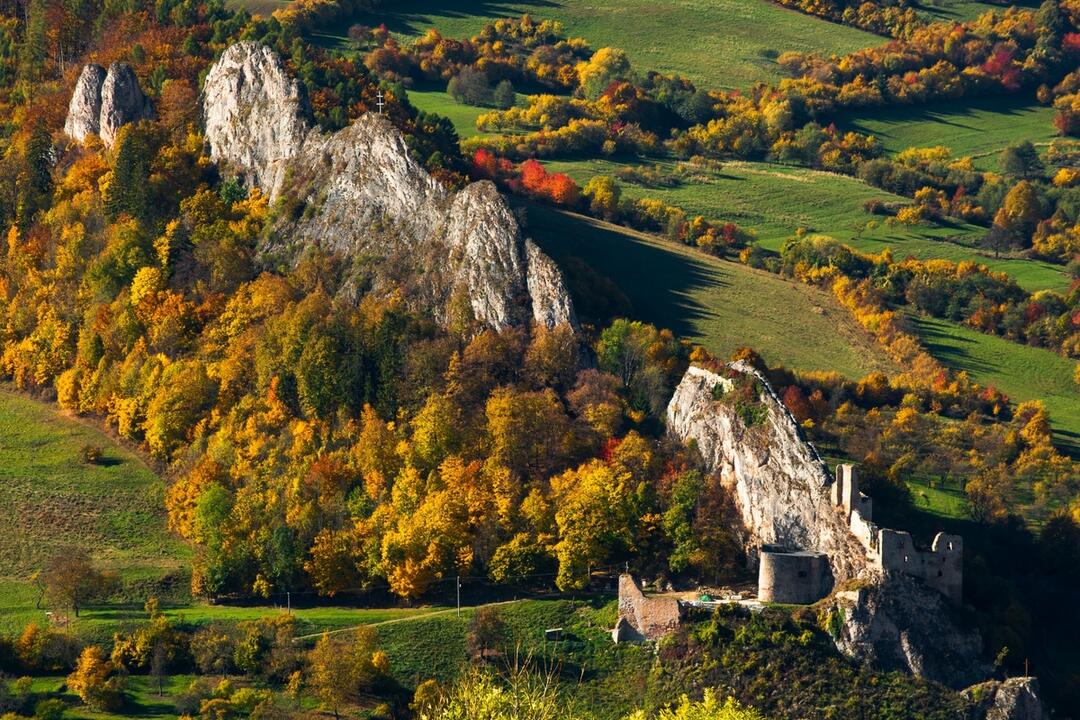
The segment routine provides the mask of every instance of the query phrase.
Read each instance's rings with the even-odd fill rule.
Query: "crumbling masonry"
[[[959,605],[962,597],[962,537],[941,532],[936,535],[929,551],[917,550],[909,532],[880,528],[872,522],[872,500],[859,491],[854,466],[844,464],[837,467],[832,490],[832,501],[839,511],[845,513],[852,533],[866,549],[871,566],[886,572],[900,572],[920,579],[946,596]]]
[[[860,492],[854,466],[843,464],[837,466],[831,489],[831,499],[836,511],[843,514],[847,526],[866,551],[868,567],[883,572],[898,572],[921,580],[959,605],[962,597],[962,537],[938,532],[929,551],[917,550],[909,532],[880,528],[872,520],[872,499]],[[800,604],[809,604],[827,595],[830,590],[827,574],[827,559],[824,554],[804,549],[794,549],[764,544],[760,550],[758,596],[761,601]]]

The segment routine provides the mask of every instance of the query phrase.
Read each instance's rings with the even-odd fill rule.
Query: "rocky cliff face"
[[[971,720],[1044,720],[1047,716],[1040,698],[1038,682],[1034,677],[1018,677],[1000,681],[989,681],[972,687],[964,691],[964,695],[975,705]]]
[[[84,67],[75,86],[65,124],[65,134],[82,143],[89,134],[98,134],[107,148],[111,147],[120,128],[127,123],[155,118],[153,107],[142,91],[133,69],[125,63],[113,63],[107,71],[99,65],[89,64]]]
[[[536,322],[551,326],[575,321],[569,296],[555,264],[523,237],[515,216],[490,182],[474,183],[456,194],[446,190],[411,157],[403,136],[381,115],[369,113],[338,133],[326,134],[313,125],[302,87],[288,75],[281,61],[269,48],[251,43],[230,46],[208,73],[203,93],[206,134],[213,158],[237,171],[247,182],[293,209],[282,221],[279,236],[290,238],[290,245],[277,248],[292,256],[313,245],[364,260],[376,285],[389,280],[387,268],[396,267],[394,282],[406,284],[431,307],[440,321],[448,320],[455,299],[465,297],[475,319],[495,328]]]
[[[830,627],[837,647],[847,655],[882,669],[907,671],[915,675],[930,678],[954,688],[965,687],[988,676],[991,668],[980,660],[982,642],[977,630],[964,631],[953,619],[954,610],[940,593],[902,575],[890,575],[886,581],[868,584],[857,590],[839,592],[829,599],[831,613],[836,613],[837,623]]]
[[[714,387],[728,388],[731,382],[721,375],[695,366],[690,367],[674,393],[667,409],[668,431],[684,442],[694,440],[709,472],[718,472],[726,486],[731,489],[746,530],[745,546],[752,560],[761,544],[779,544],[791,549],[814,550],[828,554],[833,578],[837,582],[862,575],[867,569],[866,552],[849,530],[844,516],[833,506],[830,496],[831,476],[816,450],[803,439],[799,426],[770,388],[767,382],[745,363],[736,363],[731,370],[755,377],[761,388],[760,401],[768,411],[762,424],[748,428],[736,410],[727,403],[714,398]]]

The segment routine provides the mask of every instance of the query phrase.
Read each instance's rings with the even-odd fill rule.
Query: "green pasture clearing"
[[[992,385],[1005,392],[1014,403],[1030,400],[1042,400],[1051,416],[1056,441],[1074,452],[1080,451],[1080,395],[1072,379],[1075,362],[1044,349],[1029,347],[995,336],[983,333],[949,321],[922,317],[911,317],[912,326],[924,346],[937,358],[948,366],[967,371],[977,382]]]
[[[182,595],[187,588],[186,568],[191,554],[187,546],[166,531],[162,481],[136,457],[90,423],[62,415],[55,406],[0,388],[0,527],[5,528],[0,534],[0,625],[9,619],[20,623],[19,599],[34,595],[28,587],[21,586],[32,572],[42,569],[50,557],[68,547],[84,548],[100,566],[118,572],[128,591],[138,593],[140,588],[177,588]],[[102,460],[96,464],[83,463],[79,451],[88,444],[102,448]]]
[[[1055,110],[1051,107],[1037,105],[1032,98],[1012,96],[988,96],[967,100],[911,106],[901,106],[849,114],[838,118],[838,125],[842,128],[876,136],[890,154],[912,147],[927,147],[941,145],[951,148],[955,157],[971,156],[979,169],[1000,171],[1000,152],[1010,144],[1027,139],[1037,145],[1049,143],[1057,135],[1052,123]]]
[[[472,37],[485,24],[500,17],[519,17],[528,12],[533,18],[560,20],[569,36],[585,38],[594,49],[607,46],[625,49],[637,70],[682,74],[705,88],[738,88],[779,79],[780,71],[775,59],[786,50],[842,54],[884,43],[882,37],[776,6],[764,0],[681,0],[677,2],[655,2],[651,0],[524,0],[453,2],[446,0],[405,0],[386,4],[374,12],[357,16],[333,28],[325,28],[325,41],[336,35],[343,44],[349,23],[384,24],[402,38],[418,37],[434,27],[448,37]],[[262,7],[273,0],[231,0],[249,7]]]
[[[785,165],[741,161],[724,163],[719,170],[696,169],[676,187],[648,187],[620,182],[625,196],[657,198],[693,214],[736,223],[755,232],[762,247],[777,251],[798,227],[831,236],[865,252],[880,252],[888,247],[897,259],[912,256],[922,259],[941,258],[955,261],[972,260],[1007,273],[1027,290],[1066,289],[1069,284],[1061,266],[1023,258],[996,258],[972,246],[986,230],[964,222],[945,226],[885,225],[881,216],[871,216],[863,210],[864,202],[872,199],[887,202],[911,202],[851,177]],[[550,171],[565,172],[583,185],[595,174],[612,175],[625,164],[607,159],[545,163]],[[679,164],[669,159],[657,162],[666,171],[672,173]],[[879,223],[875,229],[859,231],[870,219]]]
[[[464,139],[478,134],[475,123],[477,117],[491,110],[487,108],[472,106],[457,102],[444,90],[430,89],[408,89],[408,100],[418,109],[428,113],[438,114],[447,118],[452,122],[459,136]]]
[[[962,489],[933,487],[923,482],[908,480],[906,483],[911,495],[912,504],[918,510],[937,517],[958,520],[967,519],[965,496]]]
[[[739,346],[753,347],[770,363],[805,370],[832,369],[850,377],[860,377],[873,370],[895,371],[895,367],[870,336],[825,292],[735,263],[712,258],[696,250],[611,224],[538,206],[528,207],[528,233],[561,264],[582,315],[603,320],[613,315],[625,315],[671,329],[679,336],[694,340],[719,356],[726,357]],[[616,287],[597,286],[605,280]]]
[[[939,21],[962,21],[973,20],[991,10],[1003,11],[1006,6],[990,2],[982,2],[975,0],[925,0],[915,4],[916,8],[932,20]],[[1034,8],[1038,6],[1037,0],[1026,0],[1028,1],[1009,3],[1021,7]]]

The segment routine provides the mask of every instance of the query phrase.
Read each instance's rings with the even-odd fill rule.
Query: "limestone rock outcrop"
[[[523,236],[514,214],[490,182],[473,183],[456,194],[444,188],[410,155],[404,136],[383,116],[370,112],[336,133],[325,133],[313,125],[303,87],[290,77],[274,51],[254,43],[236,43],[209,69],[202,95],[206,134],[213,158],[244,177],[245,182],[290,207],[277,235],[289,241],[269,250],[294,257],[310,245],[364,261],[372,284],[390,281],[408,286],[433,310],[437,320],[448,322],[458,299],[466,299],[474,319],[494,328],[535,323],[551,326],[575,322],[570,296],[554,263]]]
[[[97,64],[86,64],[77,81],[69,106],[64,128],[65,134],[81,143],[89,134],[98,134],[100,129],[101,89],[106,76],[106,70]]]
[[[1047,714],[1041,701],[1037,679],[1033,677],[1018,677],[1000,681],[990,681],[976,685],[964,691],[964,695],[974,704],[974,711],[971,716],[973,720],[1045,720]]]
[[[120,128],[125,124],[155,117],[152,105],[143,92],[133,69],[127,63],[113,63],[107,71],[99,65],[89,64],[84,67],[77,81],[70,103],[64,129],[68,136],[80,142],[84,141],[87,135],[94,134],[99,135],[106,147],[111,147]]]
[[[953,618],[954,609],[942,594],[911,578],[898,574],[891,574],[886,581],[867,584],[859,589],[837,592],[829,600],[829,612],[835,614],[836,622],[830,626],[836,646],[845,654],[881,669],[906,671],[915,675],[932,679],[954,688],[963,688],[988,676],[991,668],[980,659],[982,640],[976,629],[965,630]]]
[[[839,650],[876,667],[905,670],[959,688],[987,677],[989,669],[980,659],[981,639],[977,631],[965,629],[954,620],[955,608],[941,589],[900,569],[885,565],[852,530],[851,509],[833,497],[835,481],[814,447],[804,439],[799,425],[773,391],[765,377],[746,362],[736,362],[719,372],[690,366],[667,407],[668,432],[684,442],[694,441],[707,471],[718,473],[725,486],[730,488],[744,527],[744,544],[751,561],[764,545],[826,554],[832,576],[824,582],[833,592],[824,602],[830,615],[830,631]],[[748,402],[744,394],[749,382],[754,400]]]
[[[730,389],[732,381],[722,375],[691,365],[678,386],[667,408],[668,431],[684,442],[694,440],[709,472],[718,472],[725,485],[731,489],[745,528],[744,544],[749,558],[755,559],[759,546],[768,544],[827,553],[834,583],[862,575],[867,568],[866,551],[851,533],[842,514],[837,512],[830,498],[831,475],[818,453],[803,437],[800,427],[761,375],[748,364],[739,361],[730,368],[735,373],[749,375],[760,385],[761,401],[767,410],[764,421],[756,427],[747,427],[734,407],[714,399],[714,388]]]

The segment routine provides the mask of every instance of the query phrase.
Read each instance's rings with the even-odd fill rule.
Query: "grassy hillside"
[[[0,496],[0,625],[25,622],[27,609],[33,607],[32,591],[22,582],[63,547],[76,546],[87,549],[100,565],[116,570],[127,584],[153,584],[169,574],[182,573],[190,555],[188,547],[165,531],[162,482],[139,459],[114,443],[109,437],[88,424],[58,415],[55,407],[0,389]],[[100,464],[85,464],[80,457],[80,450],[88,444],[104,449]],[[178,577],[177,586],[186,587],[186,580]]]
[[[879,36],[808,16],[770,4],[764,0],[684,0],[658,3],[651,0],[508,0],[504,2],[432,0],[399,0],[385,4],[379,12],[355,19],[366,24],[385,22],[394,33],[412,38],[435,26],[446,36],[467,37],[476,33],[486,22],[499,17],[518,17],[527,12],[535,18],[561,20],[568,35],[585,37],[593,48],[612,46],[626,50],[637,69],[679,73],[708,88],[736,88],[779,78],[779,69],[774,59],[787,50],[845,53],[884,42]],[[265,11],[274,7],[274,0],[232,0]],[[344,37],[347,25],[327,31]]]
[[[864,251],[877,252],[890,247],[896,257],[941,258],[957,261],[972,259],[1012,275],[1026,290],[1065,289],[1069,284],[1061,266],[1025,259],[996,259],[971,246],[985,230],[969,224],[941,227],[882,226],[860,232],[858,226],[874,218],[862,209],[868,199],[902,202],[910,202],[847,176],[773,164],[746,162],[728,162],[718,171],[697,171],[674,188],[657,188],[621,183],[627,197],[654,197],[706,217],[733,221],[756,232],[762,245],[775,251],[800,226],[835,237]],[[594,174],[613,174],[623,164],[606,160],[547,163],[550,170],[567,173],[583,184]],[[677,165],[672,161],[660,161],[661,166],[671,171]]]
[[[1022,140],[1029,140],[1036,144],[1049,142],[1056,136],[1052,122],[1055,111],[1050,107],[1036,105],[1032,100],[1016,97],[996,97],[992,96],[971,101],[939,103],[908,107],[896,107],[865,112],[840,119],[839,125],[843,128],[877,136],[891,154],[907,148],[943,145],[951,148],[956,156],[972,156],[978,169],[1000,170],[999,153],[1009,144]]]
[[[874,342],[827,293],[734,263],[718,260],[691,249],[605,223],[532,205],[528,215],[528,231],[542,248],[559,261],[570,282],[580,310],[586,315],[626,315],[672,329],[677,334],[694,340],[722,357],[743,345],[755,348],[770,363],[801,369],[831,369],[856,378],[876,369],[893,370],[893,365]],[[598,286],[593,272],[615,284],[622,294],[621,305],[610,301],[610,289]],[[597,308],[593,291],[602,293],[608,306]]]
[[[1030,347],[976,331],[952,322],[930,318],[914,317],[912,323],[915,331],[929,351],[946,365],[968,371],[978,382],[992,384],[1008,394],[1012,401],[1042,400],[1050,412],[1058,441],[1080,452],[1080,396],[1072,379],[1074,362],[1047,350]]]

